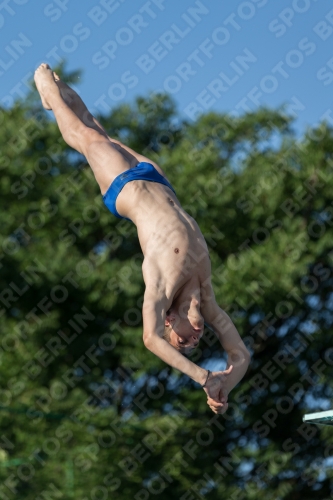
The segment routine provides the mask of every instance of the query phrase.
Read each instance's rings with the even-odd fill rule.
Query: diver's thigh
[[[106,192],[110,185],[116,177],[125,171],[135,166],[138,162],[136,158],[132,158],[126,157],[114,148],[109,140],[103,140],[93,141],[86,147],[86,158],[94,173],[96,180],[100,187],[102,196]]]
[[[136,158],[138,163],[139,162],[146,162],[152,164],[155,168],[162,176],[166,177],[165,173],[161,167],[154,161],[153,161],[149,158],[143,155],[138,153],[129,147],[114,139],[110,138],[115,144],[118,151],[122,152],[125,156],[129,155]]]

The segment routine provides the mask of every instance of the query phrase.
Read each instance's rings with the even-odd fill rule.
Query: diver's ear
[[[165,324],[165,326],[172,326],[173,323],[176,319],[176,317],[174,313],[173,313],[170,308],[166,313]]]
[[[165,318],[165,326],[172,326],[172,325],[174,322],[176,318],[174,316],[170,315]]]

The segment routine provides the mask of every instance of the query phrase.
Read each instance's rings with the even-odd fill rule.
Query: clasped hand
[[[227,411],[228,407],[228,392],[226,384],[227,379],[233,368],[231,364],[227,370],[214,372],[210,374],[205,386],[204,389],[207,395],[207,403],[214,413],[222,414]]]

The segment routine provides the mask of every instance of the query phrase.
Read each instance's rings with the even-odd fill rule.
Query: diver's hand
[[[233,367],[231,364],[227,370],[216,372],[212,372],[209,376],[204,389],[207,395],[207,403],[214,412],[222,414],[227,410],[228,406],[228,393],[226,383],[228,377],[232,371]]]
[[[221,388],[221,399],[219,403],[218,403],[214,400],[208,397],[207,398],[207,403],[208,405],[214,413],[218,414],[222,414],[226,412],[228,408],[228,395],[223,388],[222,390]]]

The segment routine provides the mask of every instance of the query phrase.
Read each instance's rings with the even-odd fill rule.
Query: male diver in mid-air
[[[197,223],[182,208],[171,185],[161,168],[155,163],[114,139],[109,137],[104,129],[89,112],[80,97],[53,72],[47,64],[41,64],[35,73],[35,82],[45,108],[53,111],[62,136],[67,144],[85,156],[99,185],[105,205],[115,216],[128,219],[136,225],[144,259],[142,267],[145,289],[143,308],[143,342],[147,348],[166,363],[187,375],[203,387],[207,395],[207,403],[215,413],[224,413],[228,407],[228,394],[243,377],[249,364],[250,355],[230,318],[216,303],[211,281],[211,266],[207,245]],[[226,371],[211,372],[198,366],[185,356],[198,345],[204,329],[204,323],[214,331],[228,356]]]

